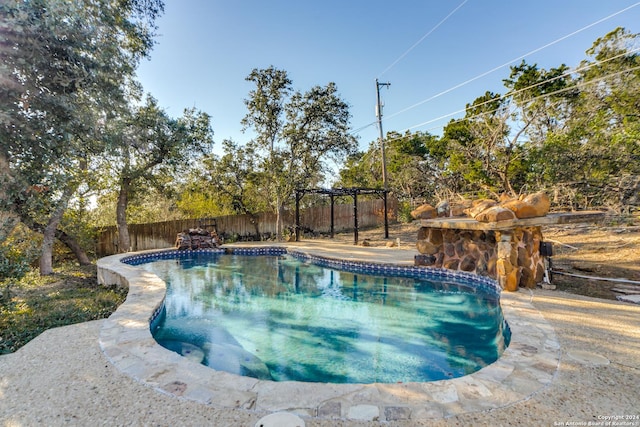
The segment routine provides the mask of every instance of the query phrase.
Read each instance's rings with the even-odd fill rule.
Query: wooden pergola
[[[315,194],[326,195],[330,197],[331,207],[331,212],[330,235],[332,239],[334,236],[334,203],[335,197],[344,196],[351,196],[353,200],[354,236],[354,244],[358,244],[358,222],[357,199],[358,195],[375,194],[383,197],[384,205],[384,220],[385,238],[389,237],[388,228],[387,196],[390,190],[369,188],[354,187],[350,188],[338,188],[324,189],[320,188],[308,189],[295,189],[296,202],[295,225],[295,241],[299,241],[300,235],[300,200],[307,194]]]

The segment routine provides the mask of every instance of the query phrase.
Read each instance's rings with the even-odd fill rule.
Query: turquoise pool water
[[[168,283],[164,312],[152,323],[152,333],[160,345],[215,369],[266,380],[342,383],[368,383],[425,382],[462,376],[476,371],[496,360],[508,344],[509,333],[502,316],[498,294],[476,287],[468,280],[435,280],[423,274],[407,273],[402,270],[383,276],[369,274],[356,267],[343,272],[288,255],[236,255],[191,253],[144,263],[139,266],[153,272]]]

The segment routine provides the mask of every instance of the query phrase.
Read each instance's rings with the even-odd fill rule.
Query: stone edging
[[[121,254],[98,259],[98,281],[103,284],[116,284],[130,287],[127,299],[103,324],[99,338],[100,347],[107,358],[117,369],[143,384],[163,393],[213,406],[218,408],[243,409],[262,414],[281,411],[289,411],[305,417],[370,421],[376,420],[385,421],[416,419],[439,419],[472,412],[487,411],[511,405],[527,399],[547,387],[555,378],[559,365],[560,347],[553,328],[531,304],[527,292],[503,293],[500,298],[503,312],[512,334],[510,345],[496,362],[472,374],[455,379],[423,383],[381,384],[330,384],[264,381],[217,371],[187,359],[157,344],[150,332],[150,320],[162,305],[166,290],[166,284],[155,275],[119,261],[130,254]]]

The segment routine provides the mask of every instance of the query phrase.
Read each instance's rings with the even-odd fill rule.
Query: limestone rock
[[[477,260],[472,256],[470,255],[466,255],[468,256],[464,256],[460,262],[459,267],[460,270],[470,272],[474,271],[476,268],[476,264]]]
[[[538,216],[542,216],[546,215],[549,211],[550,207],[550,200],[547,194],[543,192],[538,192],[533,194],[526,196],[523,201],[530,204],[535,207]]]
[[[474,217],[478,222],[494,222],[517,219],[515,213],[511,210],[498,205],[486,209]]]
[[[474,218],[485,210],[496,205],[497,202],[487,199],[481,199],[473,202],[471,207],[465,210],[465,213],[473,218]]]
[[[513,199],[510,195],[506,193],[501,193],[499,197],[499,202],[502,203],[509,201]]]
[[[418,252],[422,253],[423,254],[435,254],[439,249],[440,248],[429,241],[425,239],[423,240],[417,240],[416,245]]]
[[[507,276],[505,290],[513,292],[513,291],[517,291],[519,281],[520,281],[522,269],[520,268],[514,268]]]
[[[437,259],[435,255],[420,254],[414,256],[414,261],[415,265],[420,266],[432,266],[436,263]]]
[[[446,217],[450,216],[450,204],[448,200],[446,200],[439,202],[436,206],[437,216],[440,217]]]
[[[422,227],[418,229],[417,237],[417,241],[418,240],[428,239],[430,232],[431,229],[426,227]]]
[[[443,238],[442,231],[439,229],[431,229],[429,236],[429,240],[435,245],[439,245],[443,243]]]
[[[505,277],[511,273],[514,269],[513,265],[509,260],[503,259],[498,259],[496,262],[496,270],[497,276],[501,277],[499,276]]]
[[[458,270],[459,264],[459,260],[457,259],[449,259],[443,263],[443,267],[447,269],[454,270]]]
[[[468,200],[462,200],[457,202],[453,203],[450,204],[450,216],[455,217],[461,216],[465,216],[466,214],[465,210],[470,208],[472,204],[472,202]]]
[[[514,199],[501,203],[502,207],[512,210],[519,219],[529,218],[545,216],[549,212],[550,206],[550,201],[545,192],[539,192],[524,197],[521,199]]]
[[[435,208],[428,204],[425,204],[420,206],[411,212],[411,216],[415,219],[432,219],[437,217],[437,212]]]
[[[535,288],[536,286],[535,278],[534,273],[531,269],[525,266],[521,267],[518,268],[521,270],[520,285],[527,288]]]

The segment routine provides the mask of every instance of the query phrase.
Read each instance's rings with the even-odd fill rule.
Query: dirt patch
[[[558,272],[593,277],[588,279],[557,274],[553,275],[553,282],[559,289],[578,294],[608,299],[614,299],[620,294],[612,291],[613,288],[619,287],[620,283],[610,281],[600,280],[596,278],[616,278],[640,282],[640,226],[612,226],[580,225],[571,227],[554,227],[543,231],[546,240],[552,241],[554,250],[553,263],[554,270]]]
[[[553,243],[553,270],[557,272],[552,279],[558,290],[599,298],[614,299],[621,294],[611,291],[621,283],[601,280],[597,278],[618,278],[640,282],[640,225],[623,225],[583,224],[543,227],[544,239]],[[389,239],[384,239],[384,230],[380,228],[359,231],[359,242],[366,240],[370,246],[385,246],[399,238],[401,246],[409,245],[415,247],[417,232],[420,226],[418,222],[391,224],[389,230]],[[335,236],[335,240],[347,243],[353,243],[353,233],[340,233]],[[584,278],[568,276],[560,273],[565,273],[592,277]]]

